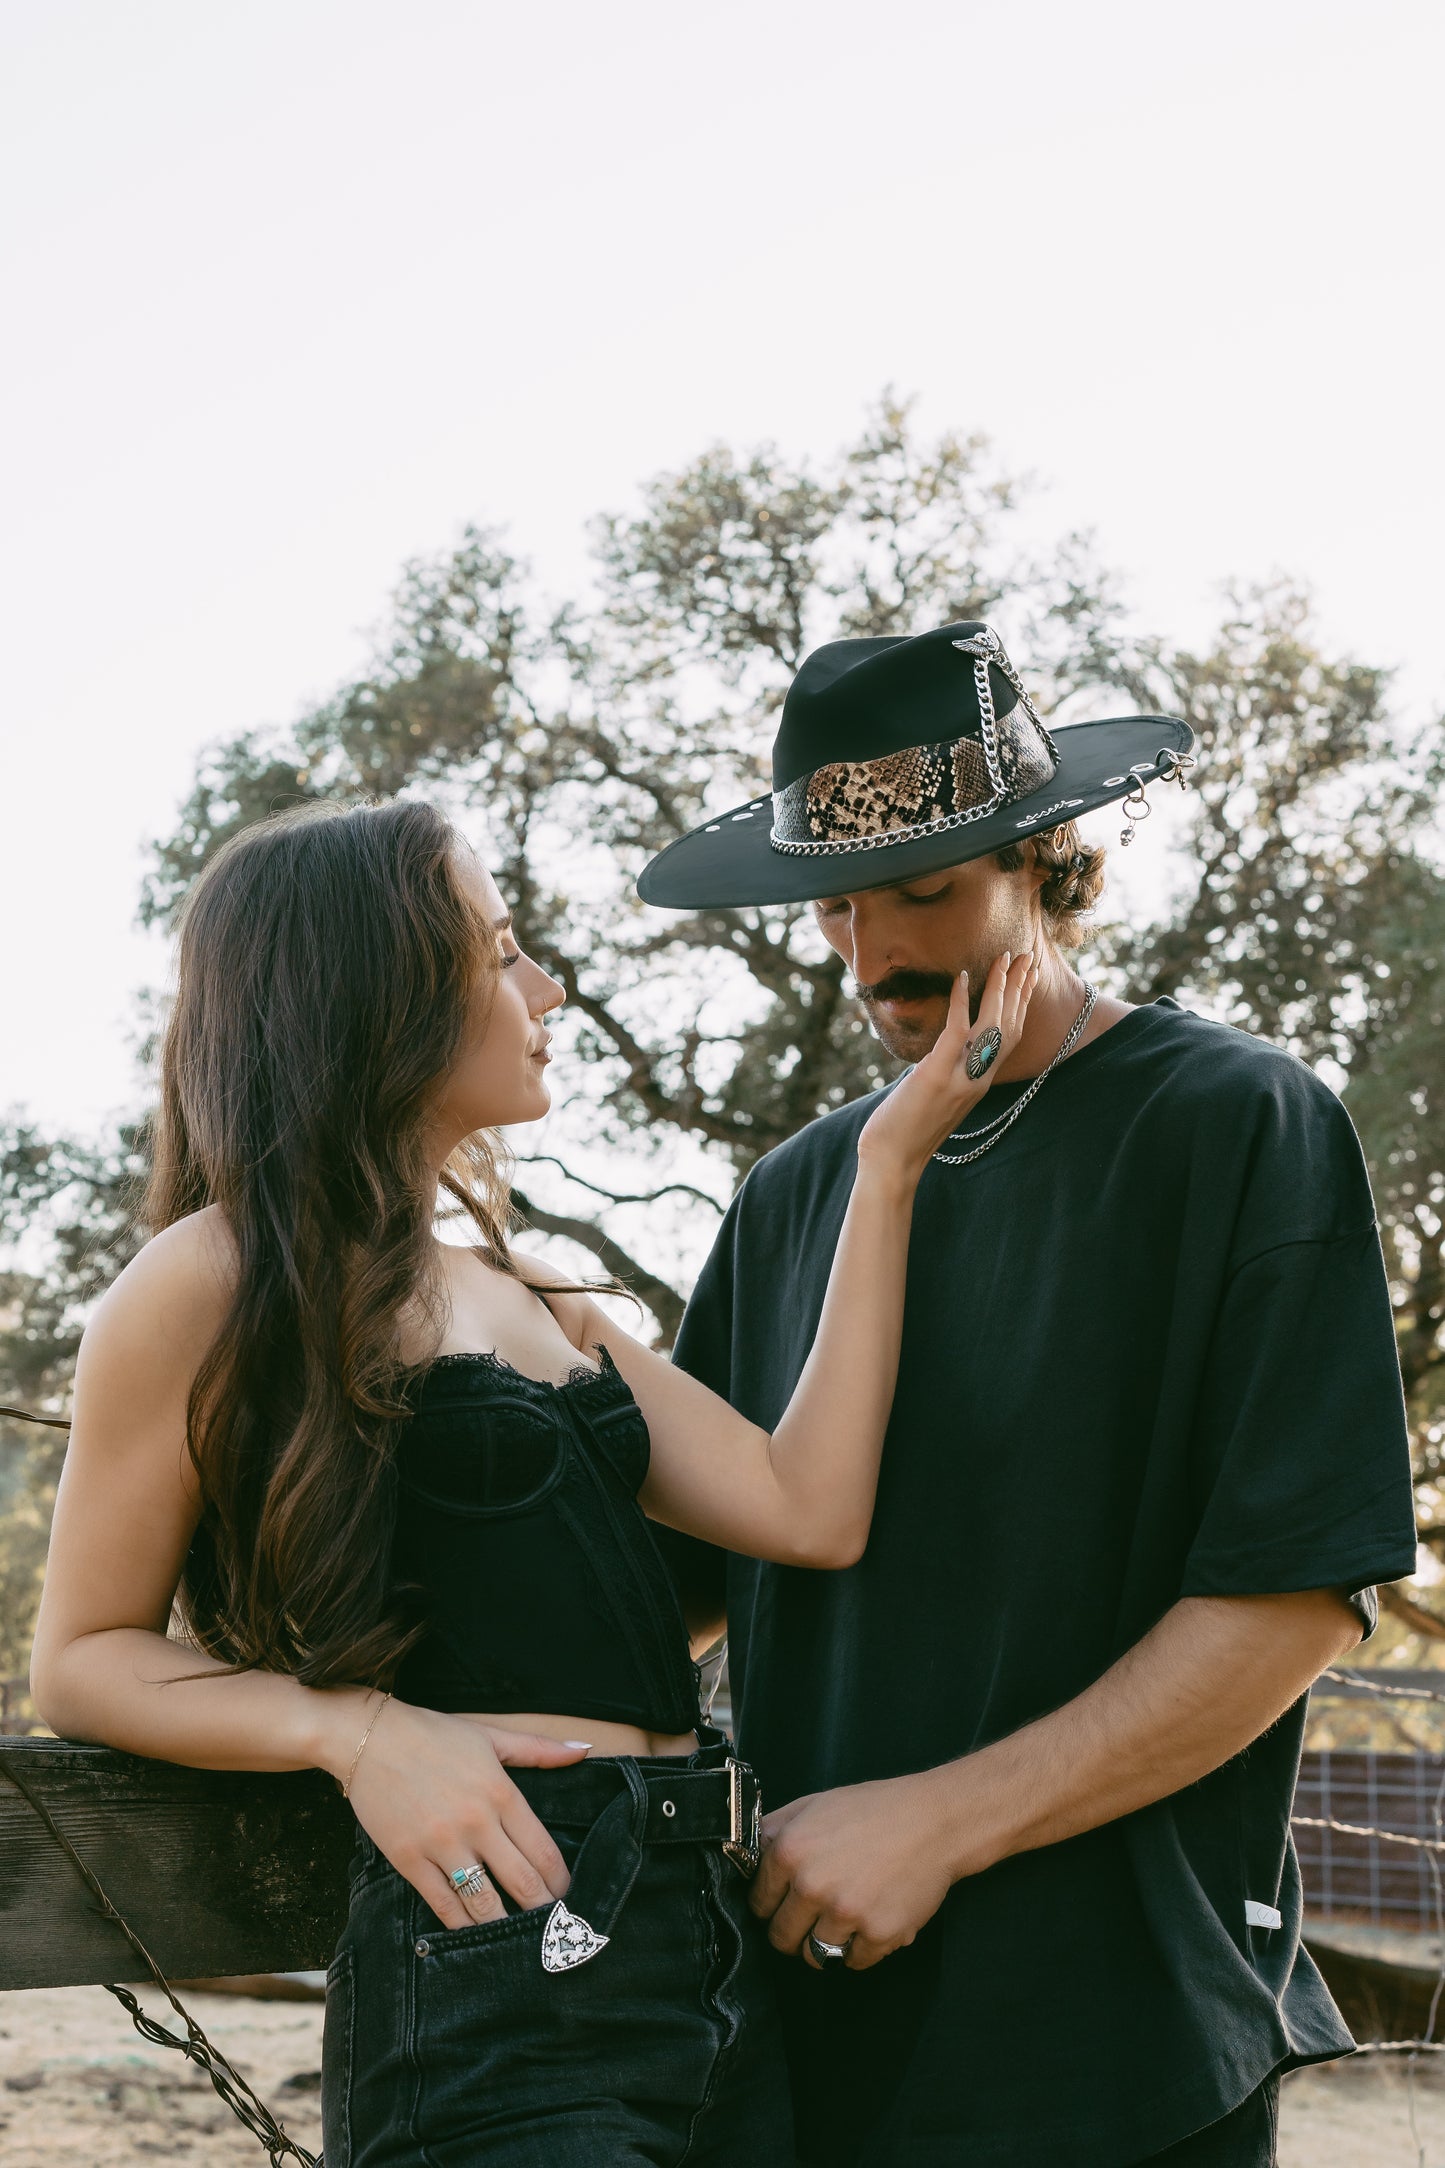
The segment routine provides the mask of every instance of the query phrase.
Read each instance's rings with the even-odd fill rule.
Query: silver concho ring
[[[969,1049],[965,1063],[965,1073],[973,1081],[983,1077],[996,1059],[1001,1047],[1001,1031],[996,1027],[989,1027],[969,1042]]]
[[[450,1880],[459,1893],[480,1897],[490,1888],[490,1881],[485,1869],[479,1864],[475,1863],[464,1869],[455,1869],[450,1871]]]
[[[840,1945],[822,1940],[810,1931],[806,1938],[806,1945],[815,1962],[821,1965],[846,1959],[852,1938]]]

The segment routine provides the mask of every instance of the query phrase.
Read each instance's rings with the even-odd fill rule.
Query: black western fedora
[[[678,909],[797,902],[895,883],[974,859],[1127,794],[1126,815],[1147,806],[1143,786],[1158,779],[1183,781],[1192,761],[1193,731],[1181,718],[1142,714],[1046,728],[996,634],[985,622],[967,620],[910,637],[849,638],[825,644],[806,657],[786,695],[773,751],[773,791],[702,824],[654,856],[638,879],[638,894],[649,903]]]

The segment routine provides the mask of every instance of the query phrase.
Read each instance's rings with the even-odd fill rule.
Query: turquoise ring
[[[965,1073],[971,1080],[981,1079],[996,1059],[1001,1049],[1001,1031],[996,1027],[989,1027],[970,1042],[968,1054],[965,1063]]]

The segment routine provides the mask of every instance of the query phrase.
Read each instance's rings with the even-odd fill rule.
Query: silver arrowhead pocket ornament
[[[604,1948],[611,1938],[595,1932],[586,1920],[570,1911],[563,1901],[557,1900],[546,1924],[542,1948],[542,1964],[550,1972],[568,1971],[585,1962]]]

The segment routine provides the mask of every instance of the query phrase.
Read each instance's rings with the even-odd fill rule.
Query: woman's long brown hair
[[[404,1413],[397,1331],[405,1307],[439,1330],[444,1308],[424,1134],[431,1097],[489,1011],[501,960],[499,937],[453,874],[460,838],[438,810],[419,801],[294,806],[235,834],[200,873],[180,912],[177,991],[164,1039],[153,1167],[141,1214],[153,1233],[207,1206],[219,1207],[235,1243],[238,1268],[231,1308],[190,1389],[186,1441],[201,1484],[202,1511],[175,1596],[182,1626],[196,1645],[230,1665],[283,1670],[312,1685],[388,1682],[423,1625],[404,1592],[387,1589],[394,1435]],[[508,1241],[509,1197],[496,1138],[477,1131],[451,1154],[438,1179],[476,1228],[489,1262],[515,1273]]]

